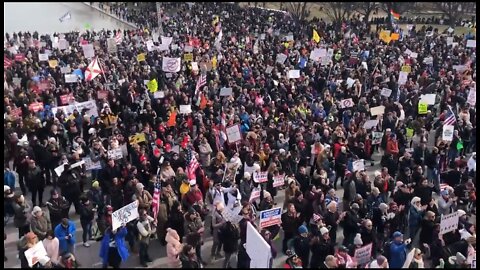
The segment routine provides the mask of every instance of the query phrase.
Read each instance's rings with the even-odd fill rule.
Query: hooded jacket
[[[167,231],[165,239],[166,243],[167,241],[166,249],[168,260],[169,266],[173,268],[180,268],[182,267],[182,263],[180,259],[180,255],[182,251],[183,245],[180,241],[179,242],[180,238],[178,234],[174,229],[168,228],[167,227]]]

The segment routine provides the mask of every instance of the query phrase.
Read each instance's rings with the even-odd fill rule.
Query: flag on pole
[[[446,125],[454,125],[456,121],[456,118],[453,112],[452,111],[450,106],[448,106],[447,114],[445,115],[445,119],[443,124]]]
[[[393,19],[398,20],[400,19],[400,14],[393,11],[393,9],[390,10],[390,15],[391,15]]]
[[[71,14],[72,13],[68,12],[67,13],[60,17],[59,20],[60,22],[64,22],[64,21],[72,19],[71,18]]]
[[[317,43],[321,42],[320,41],[320,37],[318,33],[314,28],[313,30],[313,40]]]
[[[187,149],[187,160],[186,158],[187,163],[186,174],[188,179],[191,180],[195,180],[196,178],[196,177],[195,173],[199,166],[199,164],[195,156],[194,156],[190,146],[188,146]]]
[[[85,72],[85,79],[86,81],[90,81],[92,80],[99,75],[103,73],[103,72],[100,67],[98,62],[98,58],[96,58],[92,60],[92,61],[88,66]]]
[[[152,203],[152,208],[153,216],[154,220],[157,220],[158,213],[159,211],[160,197],[161,191],[161,187],[159,182],[156,182],[154,185],[154,191]]]
[[[197,81],[195,92],[195,97],[202,86],[206,85],[207,81],[206,74],[201,74]]]

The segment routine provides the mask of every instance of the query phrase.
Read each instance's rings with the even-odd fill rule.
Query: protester
[[[47,253],[48,258],[50,258],[50,261],[54,264],[58,264],[59,262],[59,240],[54,234],[53,230],[49,230],[46,235],[46,237],[43,241],[43,244]]]
[[[127,248],[125,244],[124,239],[127,234],[127,230],[125,226],[121,226],[121,227],[114,230],[110,228],[107,229],[102,240],[100,250],[100,256],[102,259],[103,268],[108,268],[110,265],[114,268],[120,268],[121,263],[126,261],[128,259],[129,255]]]
[[[174,229],[168,228],[167,227],[167,231],[166,235],[165,240],[167,243],[166,248],[167,252],[167,256],[169,260],[169,266],[173,268],[181,268],[182,264],[180,258],[181,253],[183,248],[183,244],[180,241],[181,239],[179,235]]]
[[[41,208],[37,206],[36,205],[33,209],[32,213],[32,217],[30,221],[30,227],[31,231],[35,233],[40,241],[44,240],[46,237],[48,232],[52,229],[50,221],[47,218],[45,214]]]
[[[59,239],[59,252],[60,256],[63,256],[68,253],[74,254],[75,250],[76,237],[75,236],[76,230],[75,223],[65,218],[63,218],[60,224],[55,227],[54,231],[55,237]]]

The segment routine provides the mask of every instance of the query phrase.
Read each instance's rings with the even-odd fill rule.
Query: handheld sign
[[[273,187],[279,187],[284,185],[285,183],[285,175],[279,175],[277,176],[273,176]]]
[[[227,127],[226,130],[227,139],[230,144],[232,144],[242,140],[242,135],[241,137],[240,129],[239,125],[235,125],[233,126]]]
[[[354,256],[357,261],[358,265],[360,265],[368,263],[370,260],[372,248],[372,243],[369,244],[363,247],[356,249],[355,252]]]
[[[112,230],[116,230],[118,228],[123,224],[127,224],[129,222],[138,218],[139,217],[138,210],[138,202],[137,200],[113,212],[112,217]]]
[[[282,213],[282,209],[283,208],[279,207],[260,212],[260,218],[259,227],[262,228],[266,228],[274,225],[278,225],[282,223],[281,218]]]
[[[261,172],[255,171],[253,175],[253,180],[257,183],[263,183],[268,181],[268,171],[265,171]]]
[[[450,214],[445,215],[441,215],[440,230],[439,234],[443,234],[442,235],[449,232],[454,231],[458,228],[459,216],[459,212],[455,212]]]

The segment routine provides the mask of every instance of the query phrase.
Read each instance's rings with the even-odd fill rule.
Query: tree
[[[464,17],[466,12],[467,13],[472,12],[476,7],[476,3],[474,2],[435,2],[436,7],[447,17],[450,26],[454,27],[457,21]]]
[[[361,15],[364,16],[364,21],[368,26],[369,24],[369,18],[371,13],[378,7],[378,3],[374,2],[353,2],[355,10],[356,11]]]
[[[309,2],[287,2],[287,10],[291,13],[292,17],[298,20],[299,21],[301,21],[305,19],[307,15],[307,12],[309,8],[307,9]]]
[[[326,5],[327,9],[326,14],[332,21],[336,28],[339,29],[341,25],[345,20],[349,19],[353,12],[354,3],[346,2],[330,2],[326,3]]]

